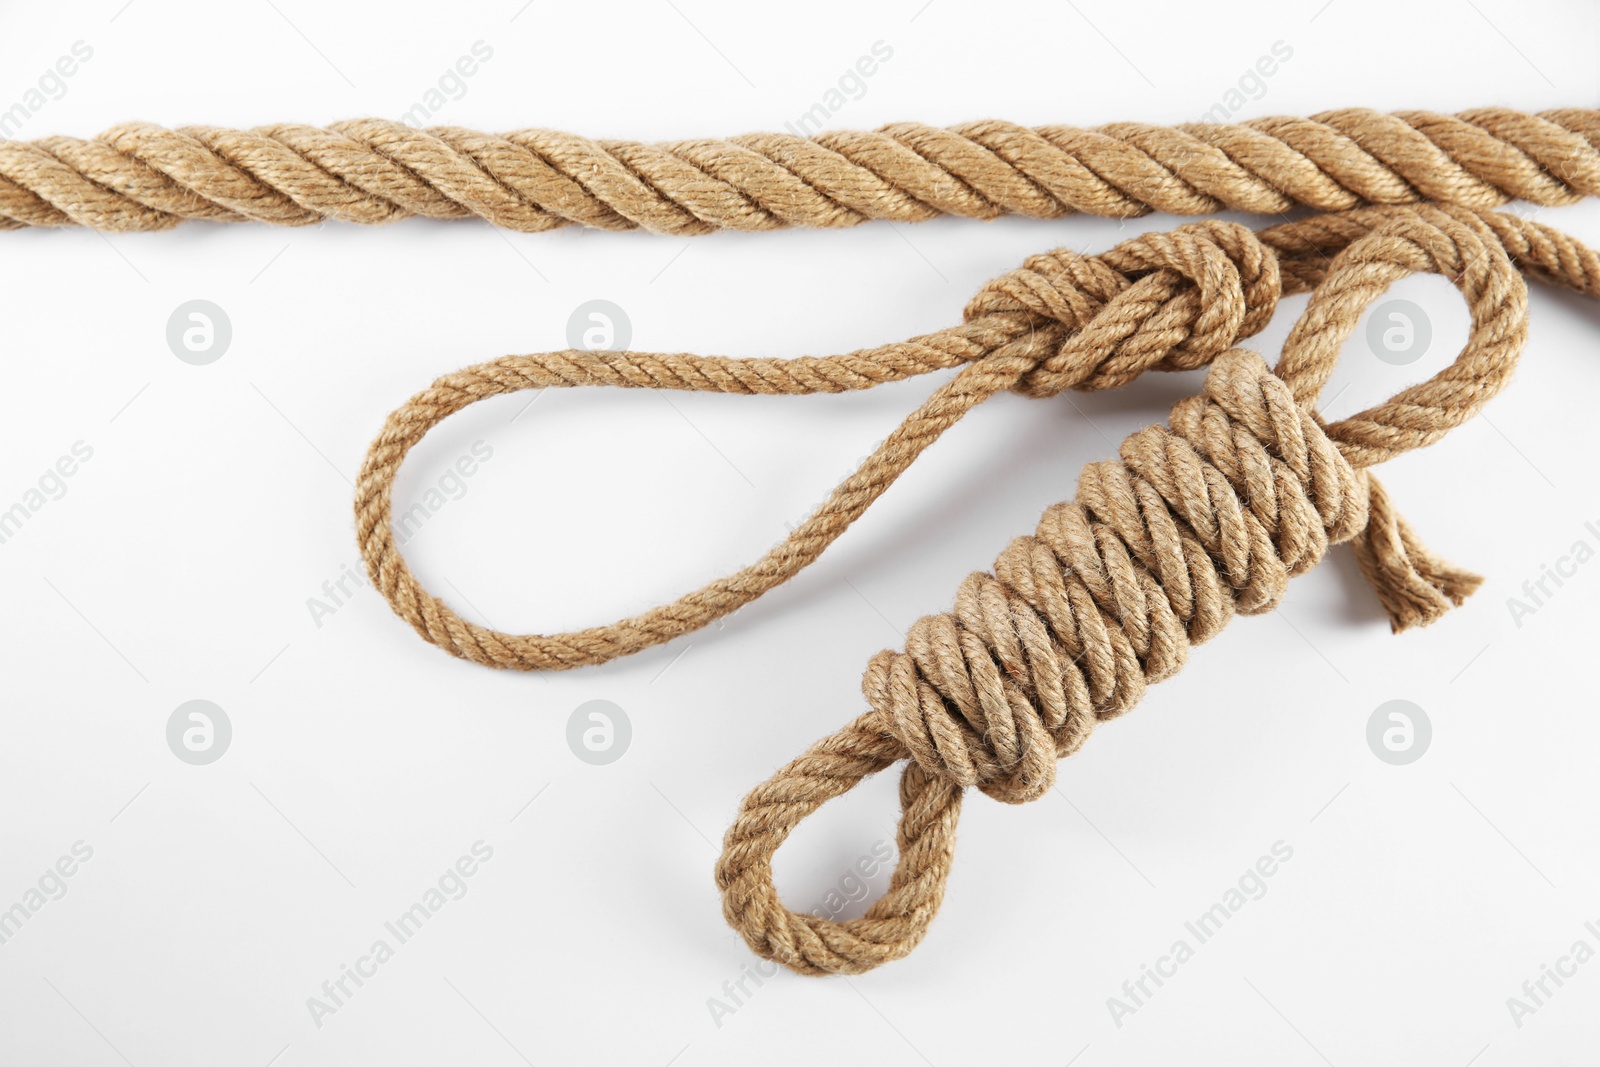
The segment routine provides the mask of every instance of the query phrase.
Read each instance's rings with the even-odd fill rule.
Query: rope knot
[[[1028,396],[1049,397],[1071,388],[1094,389],[1123,384],[1149,369],[1194,369],[1203,366],[1241,339],[1255,334],[1271,319],[1283,290],[1277,254],[1245,226],[1209,219],[1162,234],[1148,234],[1121,244],[1110,254],[1091,256],[1064,249],[1030,257],[1022,266],[988,282],[967,305],[963,318],[968,324],[999,318],[1020,335],[1014,345],[1025,345],[1038,364],[1023,375],[1013,390]]]

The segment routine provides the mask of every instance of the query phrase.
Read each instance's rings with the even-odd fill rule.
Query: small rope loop
[[[961,794],[968,785],[1011,804],[1036,799],[1053,787],[1057,761],[1082,746],[1098,722],[1131,707],[1128,689],[1104,681],[1118,677],[1117,660],[1146,679],[1176,670],[1189,643],[1179,623],[1159,642],[1129,633],[1141,615],[1125,609],[1136,601],[1147,611],[1166,601],[1166,590],[1126,552],[1123,542],[1082,499],[1048,511],[1038,535],[1013,542],[996,564],[996,575],[973,573],[962,583],[953,612],[921,619],[908,631],[905,652],[880,652],[868,665],[862,689],[872,711],[817,744],[749,795],[726,836],[716,873],[726,917],[754,951],[803,974],[860,973],[909,953],[920,942],[940,904],[951,865]],[[1323,503],[1324,541],[1357,525],[1366,508],[1358,475],[1258,355],[1234,349],[1221,356],[1208,374],[1205,396],[1182,402],[1200,439],[1160,429],[1186,459],[1200,462],[1206,492],[1232,494],[1237,522],[1256,521],[1239,499],[1262,478],[1240,466],[1232,479],[1203,459],[1254,428],[1270,469],[1265,485],[1294,485],[1293,496]],[[836,922],[791,911],[782,904],[772,880],[771,859],[799,821],[875,772],[901,759],[909,760],[901,778],[900,860],[887,891],[860,919]],[[1186,502],[1183,489],[1159,487],[1136,472],[1134,458],[1090,466],[1082,484],[1141,486],[1127,503],[1142,499],[1165,509],[1149,511],[1146,546],[1171,535],[1184,541],[1183,559],[1204,560],[1214,577],[1204,612],[1188,611],[1205,638],[1231,614],[1230,600],[1249,601],[1257,593],[1221,578],[1228,564],[1205,550],[1176,513]],[[1152,455],[1136,449],[1138,461],[1161,465],[1162,443],[1151,442]],[[1069,523],[1088,536],[1053,536]],[[1168,602],[1162,617],[1176,621],[1177,609]],[[1276,514],[1302,514],[1280,502]],[[1174,476],[1170,465],[1158,475],[1164,484]],[[997,576],[1003,572],[1023,578],[1013,584]]]

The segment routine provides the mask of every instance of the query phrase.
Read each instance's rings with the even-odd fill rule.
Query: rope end
[[[1430,552],[1392,506],[1386,492],[1375,478],[1369,478],[1369,521],[1353,545],[1360,568],[1376,592],[1390,620],[1392,632],[1397,634],[1417,626],[1426,626],[1438,620],[1453,607],[1458,606],[1482,584],[1481,576],[1454,566]]]

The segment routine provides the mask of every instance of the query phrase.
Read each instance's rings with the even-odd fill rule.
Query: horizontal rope
[[[1449,114],[1343,109],[1305,118],[1269,117],[1236,124],[1154,125],[1124,122],[1088,129],[1056,125],[1031,128],[992,119],[946,128],[899,122],[875,131],[830,131],[810,138],[774,133],[650,144],[531,129],[497,135],[450,127],[420,129],[378,118],[347,121],[324,128],[284,123],[245,130],[197,125],[173,130],[140,122],[120,125],[91,140],[60,136],[0,143],[0,228],[78,225],[109,231],[160,231],[186,219],[304,225],[328,219],[376,224],[410,216],[483,219],[510,230],[541,231],[569,225],[687,235],[716,231],[851,226],[873,218],[913,223],[943,215],[988,219],[1010,214],[1049,219],[1076,213],[1128,218],[1156,211],[1188,216],[1230,210],[1270,214],[1301,206],[1323,211],[1430,201],[1487,210],[1514,199],[1555,206],[1600,194],[1600,110],[1562,109],[1530,114],[1500,107]]]

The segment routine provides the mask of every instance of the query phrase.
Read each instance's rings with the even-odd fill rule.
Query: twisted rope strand
[[[1516,199],[1556,206],[1600,194],[1600,109],[1561,109],[1529,114],[1500,107],[1446,114],[1345,109],[1303,118],[1269,117],[1238,124],[1051,126],[1031,128],[992,119],[944,129],[902,122],[872,132],[839,130],[808,138],[774,133],[654,144],[584,138],[539,128],[494,135],[452,127],[418,129],[378,118],[347,121],[325,128],[280,123],[249,130],[123,124],[90,141],[63,136],[0,144],[0,228],[77,225],[110,231],[162,230],[188,219],[305,225],[328,219],[371,224],[407,217],[482,218],[504,228],[532,232],[570,225],[688,235],[723,229],[838,228],[877,218],[913,223],[942,215],[987,219],[1009,214],[1049,219],[1077,213],[1129,218],[1155,211],[1191,216],[1229,210],[1268,214],[1305,206],[1322,212],[1429,201],[1486,210]]]

